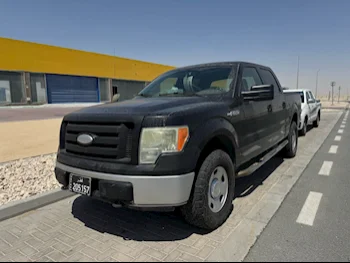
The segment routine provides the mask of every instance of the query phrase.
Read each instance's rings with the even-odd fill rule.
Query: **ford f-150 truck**
[[[321,109],[322,105],[321,105],[320,101],[315,98],[311,90],[303,89],[289,89],[291,90],[286,90],[283,92],[288,93],[296,93],[300,95],[301,103],[301,109],[302,109],[298,128],[302,136],[306,135],[307,131],[309,125],[313,125],[313,127],[318,128],[321,117]]]
[[[236,177],[249,175],[275,155],[281,151],[291,159],[297,152],[298,138],[297,134],[300,115],[300,96],[296,94],[285,94],[273,71],[268,67],[245,62],[223,62],[198,65],[174,69],[159,76],[146,87],[133,99],[85,108],[65,116],[61,124],[59,146],[55,171],[57,180],[67,189],[76,193],[103,200],[114,205],[140,209],[178,208],[189,223],[204,229],[215,229],[225,222],[231,212],[235,191]]]

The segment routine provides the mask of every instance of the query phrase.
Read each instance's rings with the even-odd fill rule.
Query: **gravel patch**
[[[0,164],[0,205],[3,205],[9,202],[23,199],[58,188],[60,186],[55,177],[54,173],[54,169],[56,158],[56,153],[52,154],[29,158],[21,159]]]

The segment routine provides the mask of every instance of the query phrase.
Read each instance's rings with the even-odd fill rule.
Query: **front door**
[[[266,147],[270,148],[278,143],[284,139],[286,135],[286,125],[287,117],[288,111],[287,113],[286,105],[285,96],[281,87],[278,81],[270,69],[264,68],[259,68],[259,72],[262,79],[264,85],[273,85],[274,89],[274,98],[271,102],[272,109],[269,127],[270,129],[266,142],[267,143]]]
[[[242,109],[244,117],[241,123],[237,128],[237,132],[241,139],[240,144],[243,162],[250,160],[266,150],[264,141],[268,135],[269,127],[266,125],[269,123],[270,113],[269,105],[272,103],[269,101],[244,101],[242,95]],[[246,66],[241,69],[239,88],[240,86],[240,93],[243,91],[250,91],[252,86],[262,85],[262,81],[256,68],[252,66]]]
[[[309,108],[310,112],[309,124],[311,124],[310,122],[312,122],[316,119],[317,115],[316,99],[314,97],[312,93],[313,92],[307,91],[307,101]]]

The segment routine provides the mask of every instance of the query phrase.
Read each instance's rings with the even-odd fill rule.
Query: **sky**
[[[342,94],[346,95],[350,80],[350,0],[295,0],[291,1],[273,0],[252,0],[248,1],[236,0],[107,0],[0,0],[0,37],[4,37],[76,49],[136,59],[175,66],[182,66],[213,61],[247,61],[262,64],[272,68],[283,86],[297,88],[297,62],[300,57],[299,88],[316,89],[316,73],[319,69],[318,93],[327,95],[330,89],[330,81],[336,81],[336,89],[341,86]]]

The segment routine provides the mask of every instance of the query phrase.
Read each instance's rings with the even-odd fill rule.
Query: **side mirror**
[[[314,103],[314,100],[312,99],[308,99],[308,104],[313,103]]]
[[[245,101],[254,101],[269,100],[273,100],[274,96],[274,89],[273,85],[261,85],[257,86],[253,86],[250,91],[242,91],[241,93]]]
[[[117,102],[119,100],[120,96],[120,94],[118,93],[114,95],[112,99],[112,102]]]

